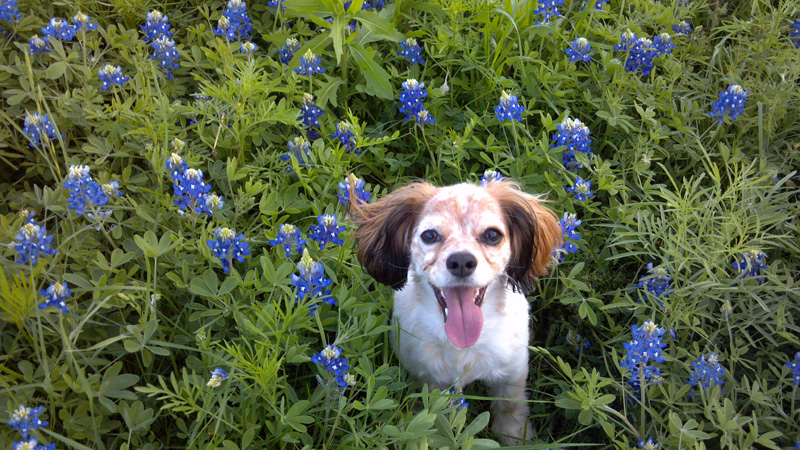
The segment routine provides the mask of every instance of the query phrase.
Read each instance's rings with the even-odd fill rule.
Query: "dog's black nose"
[[[477,264],[477,260],[471,253],[465,252],[452,253],[447,259],[446,265],[449,272],[454,276],[463,278],[471,275],[474,271]]]

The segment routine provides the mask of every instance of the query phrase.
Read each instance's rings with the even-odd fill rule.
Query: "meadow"
[[[532,319],[528,392],[536,438],[525,449],[800,449],[800,121],[800,4],[795,0],[459,0],[79,1],[0,0],[0,92],[0,447],[18,450],[85,449],[481,449],[499,447],[500,438],[488,429],[490,396],[479,382],[461,391],[428,389],[402,369],[389,343],[392,290],[374,281],[359,265],[348,212],[351,189],[361,202],[370,202],[417,178],[441,185],[509,178],[545,198],[561,220],[564,243],[552,253],[557,263],[529,297]]]

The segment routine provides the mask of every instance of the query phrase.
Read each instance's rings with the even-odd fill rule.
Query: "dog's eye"
[[[483,242],[489,245],[497,245],[501,240],[503,236],[501,232],[494,228],[490,228],[483,232],[482,238]]]
[[[427,244],[432,244],[438,241],[439,239],[439,234],[434,230],[430,229],[423,232],[422,231],[421,237],[420,235],[422,241]]]

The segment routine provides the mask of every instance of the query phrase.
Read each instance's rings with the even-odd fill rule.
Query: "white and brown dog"
[[[417,182],[399,189],[372,204],[352,203],[351,216],[357,227],[358,259],[367,272],[379,282],[395,289],[393,315],[396,331],[391,337],[398,357],[410,373],[433,388],[462,387],[478,379],[487,383],[493,397],[507,399],[493,401],[493,429],[512,445],[529,436],[528,409],[526,391],[528,371],[529,305],[524,293],[532,291],[536,277],[546,274],[554,248],[561,240],[562,234],[554,213],[542,205],[538,197],[523,192],[517,183],[504,178],[481,186],[467,183],[438,188],[426,182]]]

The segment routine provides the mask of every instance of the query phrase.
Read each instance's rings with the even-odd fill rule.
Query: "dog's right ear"
[[[432,197],[436,190],[434,186],[425,182],[416,182],[394,191],[372,204],[366,204],[357,199],[353,192],[350,193],[350,209],[351,219],[358,227],[355,237],[358,246],[357,257],[362,266],[375,280],[396,290],[401,289],[406,283],[410,260],[409,245],[412,233],[426,202]]]

